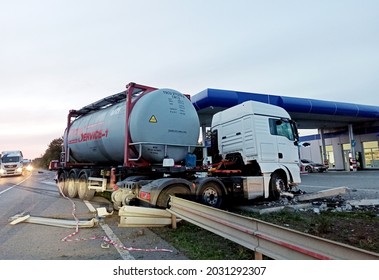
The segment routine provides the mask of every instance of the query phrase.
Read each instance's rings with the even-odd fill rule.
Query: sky
[[[66,125],[68,110],[82,107],[107,96],[123,91],[130,81],[159,88],[170,88],[193,95],[207,88],[212,88],[317,99],[379,106],[379,1],[361,0],[276,1],[272,0],[119,0],[106,1],[93,0],[0,0],[0,150],[22,150],[26,158],[32,159],[43,155],[51,141],[62,136]]]

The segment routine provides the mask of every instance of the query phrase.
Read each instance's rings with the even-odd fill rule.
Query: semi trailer
[[[198,114],[189,97],[175,90],[166,88],[159,89],[130,82],[124,91],[107,97],[76,110],[69,111],[59,167],[57,171],[57,184],[61,194],[72,198],[77,197],[84,200],[90,200],[97,193],[106,193],[116,209],[124,205],[147,205],[163,208],[169,207],[169,195],[180,196],[218,208],[233,201],[258,199],[278,199],[281,195],[300,183],[300,175],[298,149],[298,136],[295,123],[283,108],[253,101],[248,101],[217,113],[213,116],[211,131],[211,147],[207,147],[199,143],[200,126]],[[207,166],[201,156],[201,149],[207,149],[212,157],[212,164]],[[206,136],[202,135],[203,144]]]

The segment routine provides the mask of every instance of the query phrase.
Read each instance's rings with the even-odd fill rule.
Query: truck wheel
[[[277,173],[273,173],[271,177],[270,184],[270,192],[269,197],[273,200],[278,200],[280,197],[281,192],[286,190],[286,181],[284,177],[281,174]]]
[[[170,195],[173,196],[183,197],[188,196],[190,195],[190,191],[187,187],[179,185],[174,185],[172,186],[170,188],[170,186],[163,190],[158,197],[156,205],[161,208],[168,208],[170,207],[169,203],[170,197]]]
[[[81,200],[90,200],[94,197],[95,193],[95,190],[92,190],[88,189],[88,176],[86,172],[84,172],[80,174],[78,181],[78,195]]]
[[[309,173],[312,173],[313,171],[311,166],[306,166],[305,170]]]
[[[200,192],[200,197],[201,203],[212,207],[219,208],[222,206],[223,200],[223,193],[220,187],[217,183],[213,182],[210,182],[205,184],[202,188]]]
[[[77,175],[76,172],[71,171],[68,177],[67,184],[67,191],[68,197],[73,198],[77,197],[78,193]]]
[[[59,194],[65,196],[69,195],[68,194],[67,189],[67,173],[65,172],[61,172],[59,175],[57,184],[59,189]]]

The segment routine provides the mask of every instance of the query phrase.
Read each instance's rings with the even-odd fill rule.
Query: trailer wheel
[[[69,195],[68,194],[67,187],[67,173],[64,171],[59,174],[58,179],[57,186],[58,184],[59,194],[65,196]]]
[[[88,189],[88,174],[85,172],[84,172],[79,175],[78,184],[78,195],[81,200],[90,200],[94,197],[95,193],[95,190],[92,190]]]
[[[78,193],[78,192],[77,173],[75,171],[71,171],[69,174],[67,182],[67,193],[68,197],[73,198],[77,197]]]
[[[313,171],[311,166],[306,166],[305,169],[308,173],[312,173]]]
[[[273,200],[277,200],[280,198],[281,192],[286,190],[287,189],[286,185],[286,181],[284,176],[277,172],[272,174],[270,182],[270,192],[269,197]]]
[[[170,196],[185,197],[190,195],[190,191],[187,187],[180,185],[172,185],[163,190],[159,195],[157,200],[156,205],[161,208],[169,208],[170,206],[169,204]]]
[[[200,197],[201,203],[209,206],[217,208],[221,208],[223,201],[223,193],[221,188],[217,183],[213,182],[207,182],[202,188],[200,192]]]

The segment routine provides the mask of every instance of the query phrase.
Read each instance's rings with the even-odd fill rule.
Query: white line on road
[[[135,259],[128,251],[121,249],[125,246],[123,244],[112,230],[107,224],[104,224],[100,223],[100,225],[103,230],[108,238],[113,241],[117,244],[121,246],[120,247],[116,246],[115,247],[118,252],[124,261],[125,260],[135,260]],[[96,212],[96,210],[93,206],[89,201],[84,200],[84,202],[88,209],[92,212]]]
[[[0,192],[0,196],[4,193],[10,190],[24,182],[32,176],[30,175],[18,183],[13,185],[10,187]]]

